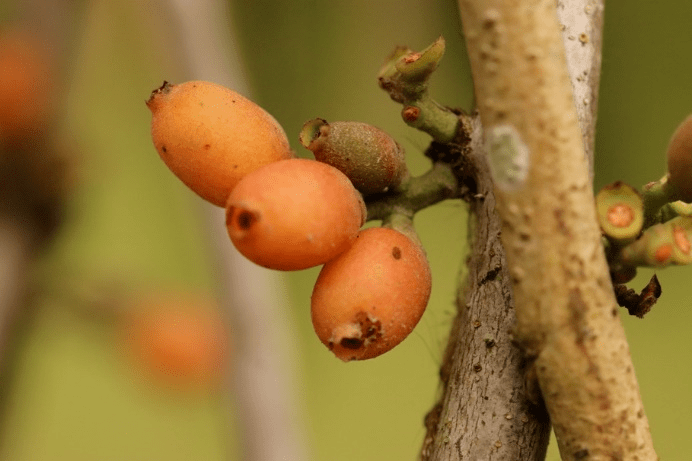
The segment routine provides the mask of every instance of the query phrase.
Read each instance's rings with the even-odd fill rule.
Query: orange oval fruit
[[[350,249],[324,265],[315,284],[311,301],[311,315],[314,328],[320,340],[339,358],[345,361],[369,359],[380,355],[392,349],[408,336],[421,318],[427,305],[431,290],[431,272],[423,249],[409,238],[396,230],[381,227],[362,230]]]
[[[212,388],[222,382],[226,349],[226,328],[218,312],[206,300],[168,295],[139,301],[125,328],[125,340],[131,356],[139,370],[143,371],[145,375],[168,387],[185,390],[208,388]]]
[[[0,138],[11,142],[31,137],[42,130],[52,112],[52,105],[54,101],[55,79],[55,69],[47,54],[45,45],[30,35],[29,31],[18,27],[3,31],[0,35]]]
[[[201,81],[190,81],[182,84],[171,84],[164,82],[163,86],[154,91],[146,104],[152,112],[151,132],[154,144],[161,158],[175,175],[202,198],[218,206],[224,206],[231,190],[248,173],[269,163],[294,157],[283,128],[270,114],[253,102],[234,91],[214,83]]]
[[[345,175],[332,166],[313,160],[295,158],[272,163],[250,173],[238,183],[230,195],[226,209],[226,224],[229,235],[236,248],[246,257],[257,264],[268,268],[282,270],[299,270],[322,264],[332,259],[350,247],[365,219],[365,208],[362,198]]]

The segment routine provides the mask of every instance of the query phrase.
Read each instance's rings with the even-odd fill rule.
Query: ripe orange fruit
[[[153,91],[150,98],[146,103],[152,113],[151,131],[154,144],[164,162],[179,179],[204,199],[218,206],[224,206],[231,190],[248,173],[269,163],[293,157],[287,137],[282,127],[273,117],[257,105],[236,92],[217,84],[201,81],[191,81],[176,85],[165,82],[161,87]]]
[[[350,249],[324,265],[315,284],[311,301],[311,315],[314,328],[320,340],[339,358],[345,361],[369,359],[380,355],[392,349],[408,336],[421,318],[427,305],[431,290],[431,272],[423,249],[409,238],[396,230],[381,227],[362,230]]]
[[[268,268],[282,270],[300,270],[325,263],[349,248],[365,219],[365,208],[362,198],[345,175],[332,166],[313,160],[295,158],[272,163],[250,173],[240,181],[231,193],[226,207],[226,224],[229,235],[236,248],[246,257],[257,264]]]
[[[24,139],[42,130],[51,113],[53,98],[55,75],[53,66],[42,43],[30,35],[29,31],[18,28],[4,30],[0,35],[0,139],[11,141]]]
[[[125,340],[135,365],[149,377],[166,386],[178,389],[212,388],[221,382],[226,354],[226,329],[217,311],[205,300],[190,298],[176,297],[169,295],[140,301],[125,327]]]

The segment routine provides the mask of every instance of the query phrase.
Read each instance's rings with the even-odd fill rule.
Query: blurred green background
[[[143,102],[163,80],[214,79],[193,63],[196,57],[233,63],[230,72],[244,92],[271,113],[284,127],[297,153],[308,156],[296,138],[302,123],[312,118],[365,121],[389,131],[406,149],[413,174],[423,173],[428,164],[421,154],[429,139],[404,125],[399,116],[400,107],[377,87],[376,74],[385,57],[399,44],[420,50],[441,34],[447,39],[447,53],[430,86],[433,96],[446,105],[471,108],[472,90],[455,1],[393,0],[321,2],[317,0],[230,2],[228,16],[205,18],[229,26],[228,48],[183,50],[186,34],[167,2],[147,0],[69,2],[63,69],[66,84],[59,126],[78,145],[78,181],[67,221],[37,267],[35,305],[21,341],[17,342],[11,383],[5,383],[0,460],[241,460],[234,404],[224,393],[184,393],[144,385],[122,354],[123,345],[110,324],[77,314],[68,304],[111,298],[114,291],[181,290],[212,294],[220,285],[202,202],[177,181],[158,158],[149,136],[150,114]],[[309,319],[309,297],[318,269],[282,275],[286,296],[280,300],[296,343],[299,409],[312,461],[415,460],[424,435],[423,418],[435,401],[438,390],[437,370],[454,309],[455,282],[464,254],[466,234],[465,206],[455,202],[445,202],[416,216],[416,224],[432,264],[434,284],[430,306],[416,330],[401,346],[373,361],[343,364],[316,339]],[[607,3],[596,161],[596,188],[619,179],[637,186],[660,177],[665,169],[663,153],[673,128],[692,110],[692,50],[692,3],[680,0],[661,4],[637,0]],[[692,447],[686,443],[692,424],[692,364],[690,360],[692,313],[688,289],[692,268],[684,267],[659,271],[664,296],[645,320],[624,318],[657,451],[662,460],[692,459]],[[0,9],[2,21],[31,15],[33,2],[8,1]],[[632,286],[641,288],[653,272],[643,270]],[[559,459],[552,443],[548,459]]]

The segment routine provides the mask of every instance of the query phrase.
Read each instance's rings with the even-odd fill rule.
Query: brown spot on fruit
[[[238,213],[236,219],[237,224],[241,229],[246,230],[250,228],[254,223],[257,219],[255,215],[247,210],[243,210]]]
[[[363,344],[363,340],[359,338],[344,338],[340,340],[340,345],[345,348],[350,349],[359,349]]]
[[[400,248],[395,246],[392,250],[392,254],[393,258],[399,260],[401,257],[402,256]]]

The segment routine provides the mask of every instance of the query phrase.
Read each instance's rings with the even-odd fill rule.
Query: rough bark
[[[454,321],[441,371],[442,398],[426,419],[427,433],[422,451],[422,459],[451,461],[466,460],[544,460],[550,433],[550,420],[530,377],[525,379],[525,362],[523,353],[510,339],[515,320],[514,306],[504,250],[500,241],[501,224],[495,209],[495,200],[490,177],[483,155],[482,136],[479,118],[474,116],[469,123],[471,142],[465,150],[470,162],[475,185],[470,198],[470,225],[469,234],[472,238],[467,272],[459,278],[458,313]]]
[[[502,242],[506,251],[517,316],[515,337],[532,361],[541,391],[552,420],[563,459],[596,459],[645,460],[656,459],[626,340],[619,316],[596,222],[591,181],[573,98],[554,0],[459,0],[476,90],[476,97],[485,133],[487,154],[494,181],[498,212],[502,220]]]
[[[601,63],[603,16],[604,5],[602,0],[559,0],[557,6],[557,13],[565,49],[568,70],[572,86],[574,103],[583,137],[585,155],[589,162],[589,170],[593,180],[593,163]]]
[[[494,210],[495,203],[491,180],[484,165],[480,125],[478,121],[473,132],[474,143],[470,146],[479,165],[477,181],[478,192],[486,199],[471,203],[470,215],[474,217],[474,225],[468,234],[472,236],[467,278],[460,280],[459,311],[454,322],[443,364],[442,383],[442,398],[426,420],[427,434],[422,452],[422,459],[478,459],[490,455],[495,459],[544,459],[550,428],[549,418],[543,405],[532,404],[530,392],[531,378],[524,376],[524,355],[512,342],[510,333],[516,319],[509,277],[507,273],[505,253],[499,238],[501,224]],[[568,67],[590,173],[593,179],[593,162],[601,60],[603,5],[599,0],[563,0],[558,3],[558,17],[565,47]],[[511,411],[501,412],[510,408],[520,411],[525,408],[526,416],[518,420]],[[500,408],[491,408],[482,397],[493,399]],[[469,427],[474,427],[473,437],[466,436]],[[474,393],[474,388],[487,390]],[[514,440],[508,445],[502,441]]]

